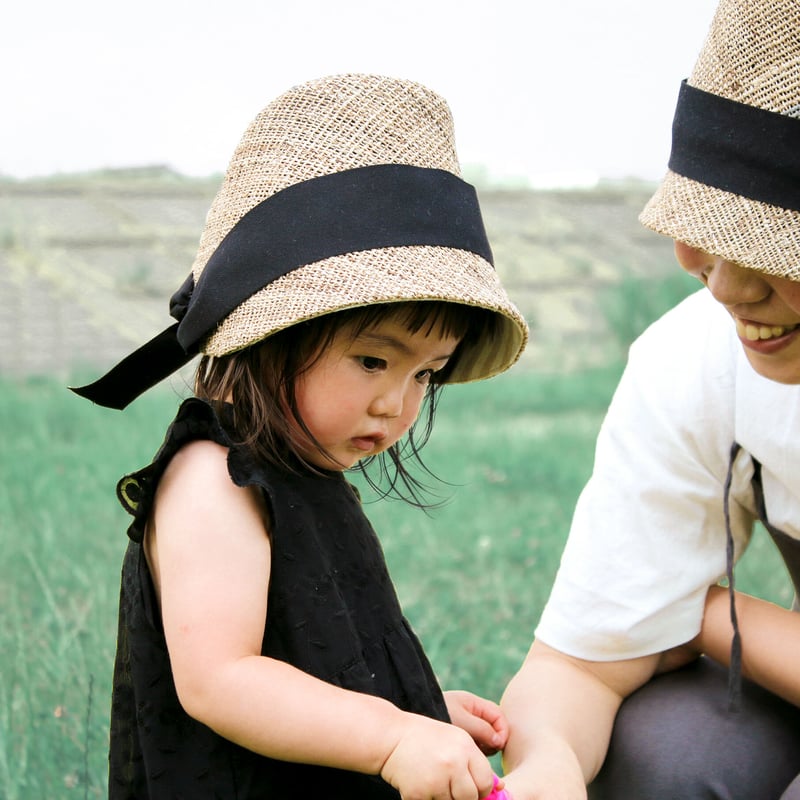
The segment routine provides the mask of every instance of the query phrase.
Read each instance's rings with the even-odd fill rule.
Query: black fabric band
[[[338,255],[379,248],[419,245],[450,247],[470,251],[493,263],[474,187],[449,172],[406,165],[390,164],[358,168],[314,178],[281,190],[250,210],[228,233],[208,261],[195,287],[190,277],[172,299],[170,312],[179,322],[152,339],[95,382],[72,390],[100,405],[120,409],[188,362],[217,324],[255,292],[296,268]]]
[[[681,85],[672,131],[672,149],[668,167],[674,172],[713,187],[754,200],[800,212],[800,119],[791,117],[727,99],[691,86],[685,81]]]
[[[206,264],[178,332],[179,341],[187,350],[202,340],[225,317],[253,293],[296,268],[334,256],[358,251],[396,246],[425,245],[451,247],[473,251],[492,264],[492,256],[481,217],[475,188],[447,171],[391,164],[358,168],[323,176],[288,187],[253,208],[233,227]]]

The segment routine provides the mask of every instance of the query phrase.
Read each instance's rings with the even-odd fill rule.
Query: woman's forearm
[[[500,705],[508,719],[510,734],[504,757],[508,788],[514,798],[585,798],[585,785],[593,779],[604,761],[615,716],[623,697],[650,678],[655,667],[656,658],[609,662],[588,662],[569,657],[536,641],[525,663],[506,689]]]
[[[800,706],[800,675],[797,666],[800,661],[800,614],[766,601],[736,591],[736,609],[742,645],[742,671],[744,676],[791,703]],[[694,644],[699,650],[722,664],[729,665],[733,628],[730,616],[729,594],[727,588],[716,586],[709,590],[702,629]]]

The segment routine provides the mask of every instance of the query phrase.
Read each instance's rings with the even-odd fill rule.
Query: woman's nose
[[[717,301],[727,306],[742,304],[754,303],[764,299],[770,292],[770,286],[757,271],[739,266],[723,259],[712,257],[710,265],[704,272],[704,281]]]
[[[682,242],[675,241],[675,255],[681,267],[706,285],[716,300],[727,306],[745,303],[754,303],[763,299],[771,292],[771,287],[759,272],[745,268]]]

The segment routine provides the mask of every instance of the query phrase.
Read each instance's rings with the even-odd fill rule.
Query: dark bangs
[[[482,307],[443,301],[430,300],[381,304],[342,311],[330,316],[338,319],[337,330],[340,324],[348,327],[354,340],[362,332],[385,321],[393,321],[405,328],[411,335],[421,332],[426,336],[433,335],[460,338],[459,345],[445,368],[436,374],[435,381],[440,384],[446,383],[456,365],[464,358],[469,358],[470,351],[480,343],[489,348],[499,335],[500,321],[498,314]]]

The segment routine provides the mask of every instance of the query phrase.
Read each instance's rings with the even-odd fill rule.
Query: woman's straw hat
[[[184,363],[196,351],[217,357],[243,349],[284,328],[324,314],[375,303],[439,300],[486,308],[499,316],[498,337],[483,337],[460,361],[450,380],[464,382],[492,376],[510,367],[519,357],[529,336],[526,323],[503,289],[494,268],[474,188],[461,180],[450,110],[442,97],[415,82],[371,75],[347,74],[312,81],[292,88],[268,105],[247,129],[229,164],[223,183],[210,208],[190,277],[173,299],[171,312],[178,322],[157,346],[155,339],[103,378],[109,390],[85,387],[78,392],[97,402],[120,407],[148,387],[119,387],[135,361],[142,366],[163,343],[167,357]],[[148,379],[149,386],[161,379],[156,374]]]
[[[721,0],[692,74],[682,88],[673,126],[673,149],[666,177],[639,217],[641,222],[651,229],[732,262],[776,276],[800,281],[800,2],[796,0]]]

